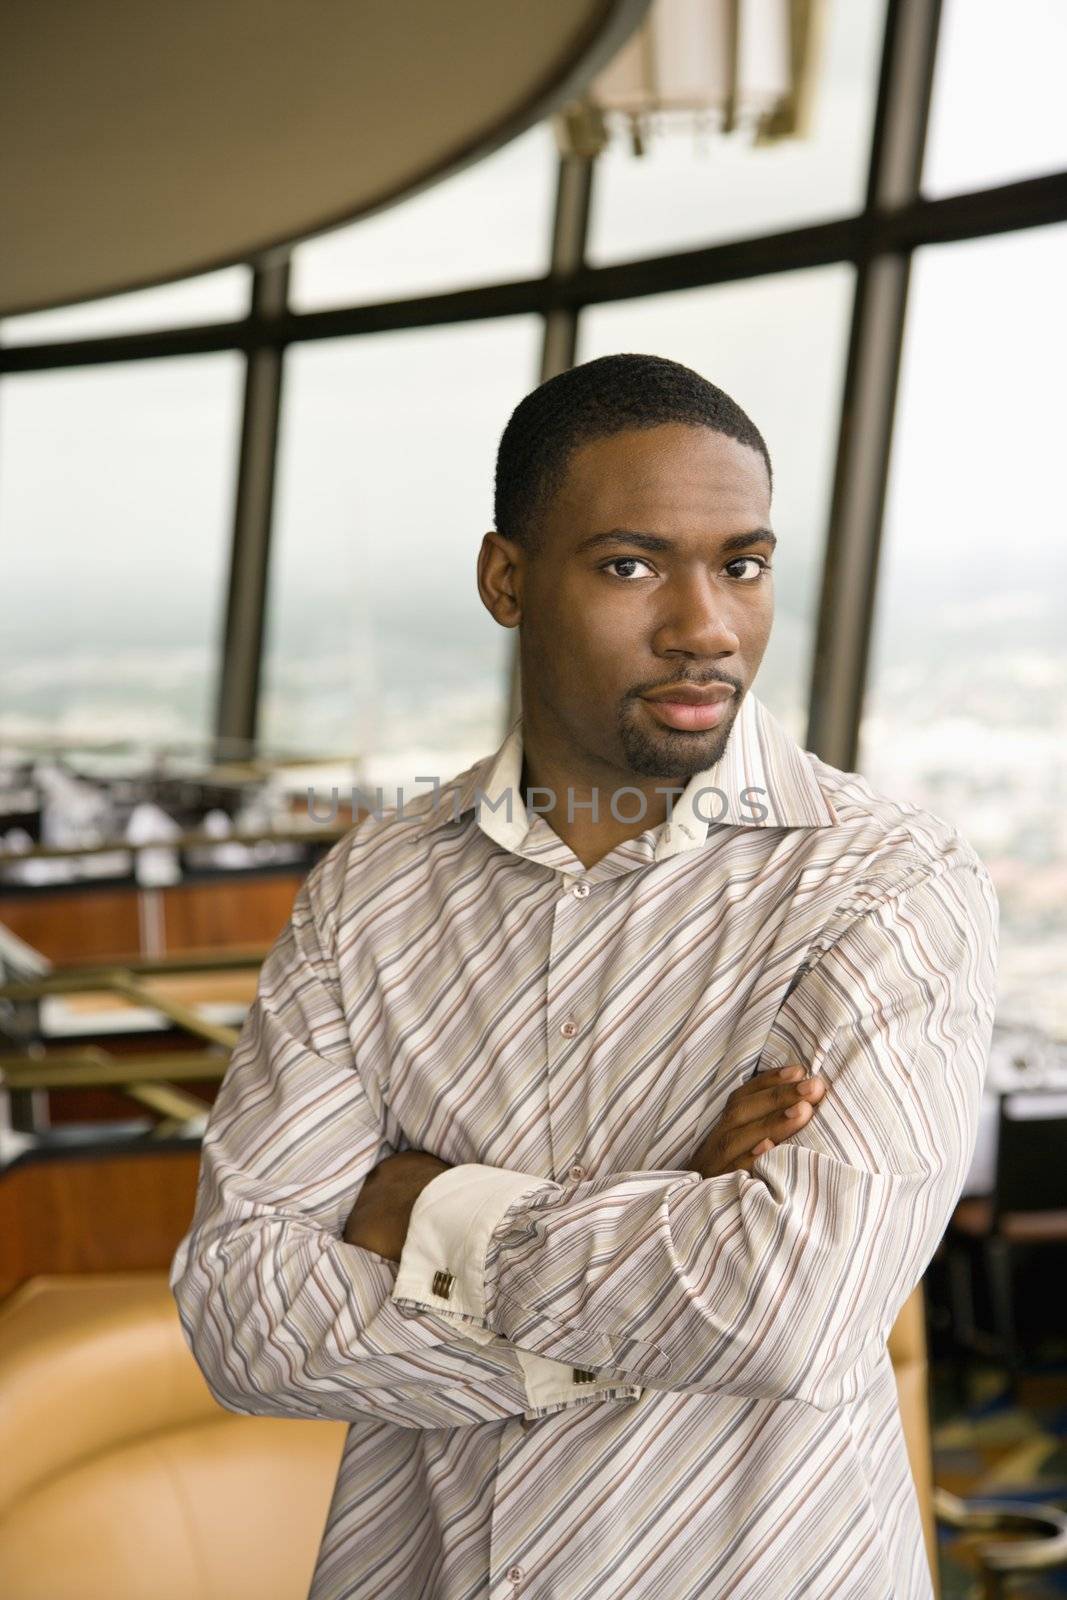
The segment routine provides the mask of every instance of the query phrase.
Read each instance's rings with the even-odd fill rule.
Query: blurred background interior
[[[500,430],[523,393],[576,361],[628,349],[680,359],[724,387],[757,419],[776,465],[777,624],[756,691],[805,747],[957,822],[991,867],[1002,907],[999,1013],[974,1165],[947,1235],[895,1336],[903,1409],[941,1594],[1067,1594],[1067,546],[1060,461],[1066,431],[1067,5],[1041,0],[543,0],[538,4],[219,0],[178,5],[12,0],[0,27],[0,691],[0,1381],[9,1398],[0,1429],[0,1586],[10,1600],[124,1597],[131,1550],[154,1540],[158,1596],[305,1594],[340,1447],[338,1425],[237,1418],[215,1408],[182,1345],[165,1271],[191,1213],[200,1135],[258,973],[305,873],[381,788],[386,805],[494,749],[518,700],[513,641],[482,609],[473,580]],[[245,1520],[215,1515],[237,1495]]]

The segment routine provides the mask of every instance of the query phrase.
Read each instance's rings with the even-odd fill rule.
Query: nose
[[[712,576],[701,568],[665,587],[663,594],[664,609],[656,629],[653,644],[656,654],[666,656],[676,653],[707,658],[736,654],[740,648],[740,640],[731,625],[728,602]]]

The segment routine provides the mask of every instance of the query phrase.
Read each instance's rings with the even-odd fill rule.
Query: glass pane
[[[496,446],[512,409],[535,382],[541,335],[540,319],[522,318],[333,341],[291,349],[286,375],[262,733],[272,749],[357,755],[369,782],[407,785],[418,772],[446,778],[499,744],[506,710],[512,632],[498,627],[483,606],[476,589],[476,560],[483,533],[491,527]]]
[[[295,310],[309,310],[444,291],[491,282],[539,276],[548,271],[555,192],[556,150],[549,123],[540,124],[467,169],[377,214],[309,241],[294,250],[291,298]]]
[[[230,353],[5,377],[0,389],[0,738],[165,742],[201,738],[210,732],[229,549],[243,373],[241,358]]]
[[[252,275],[247,267],[238,266],[170,284],[69,306],[7,318],[0,323],[0,344],[15,345],[148,331],[232,320],[248,315]]]
[[[934,196],[992,186],[1067,168],[1067,121],[1063,101],[1063,75],[1067,52],[1067,6],[1060,0],[1016,0],[1008,7],[1000,0],[944,0],[923,183],[925,193]]]
[[[757,693],[798,739],[803,739],[823,547],[832,480],[853,282],[852,268],[837,266],[590,308],[581,317],[581,361],[618,351],[639,351],[665,356],[691,366],[729,393],[748,412],[766,440],[776,475],[772,521],[779,540],[774,559],[776,610],[774,630],[756,684]]]
[[[922,251],[915,256],[870,682],[862,733],[862,765],[875,784],[956,822],[990,867],[1001,899],[1001,1010],[1004,1020],[1040,1024],[1067,1036],[1067,632],[1063,625],[1067,564],[1062,480],[1055,469],[1067,427],[1062,375],[1067,358],[1067,332],[1060,312],[1067,271],[1067,225]]]
[[[861,210],[864,201],[886,0],[829,0],[810,136],[753,148],[745,135],[709,136],[702,146],[692,132],[676,131],[651,137],[645,155],[634,157],[625,142],[614,141],[598,161],[593,190],[589,259],[595,264],[667,253],[815,222]]]

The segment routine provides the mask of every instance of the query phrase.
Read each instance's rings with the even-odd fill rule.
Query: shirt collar
[[[806,828],[832,826],[838,819],[820,787],[809,754],[802,750],[751,690],[744,698],[721,760],[694,776],[674,796],[669,820],[619,848],[624,851],[632,844],[635,864],[642,858],[659,861],[685,850],[701,848],[718,827]],[[476,820],[489,837],[510,850],[529,854],[528,841],[536,830],[557,837],[541,816],[528,823],[521,790],[522,716],[513,720],[499,749],[464,772],[442,790],[432,825],[455,820],[476,809]]]

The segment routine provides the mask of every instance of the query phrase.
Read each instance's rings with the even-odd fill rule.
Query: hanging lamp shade
[[[605,68],[553,119],[558,143],[563,152],[594,156],[616,135],[628,137],[636,154],[642,154],[651,134],[679,128],[742,133],[758,143],[803,134],[808,125],[824,17],[823,0],[655,0],[644,20]]]
[[[647,10],[648,0],[546,0],[515,4],[493,0],[114,0],[5,0],[0,9],[0,207],[5,243],[0,255],[0,315],[10,315],[147,286],[230,264],[383,208],[478,159],[565,103],[616,53]]]

